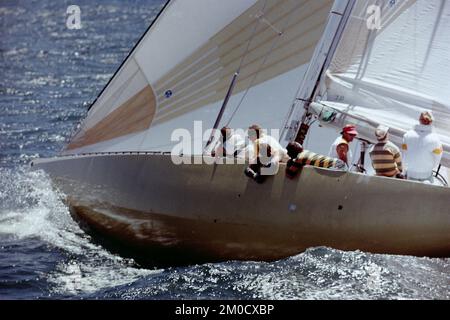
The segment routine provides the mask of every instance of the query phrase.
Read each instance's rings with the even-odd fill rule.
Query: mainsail
[[[318,93],[321,103],[338,110],[341,114],[338,125],[348,122],[357,122],[364,136],[373,140],[373,129],[379,124],[390,126],[394,141],[400,144],[403,134],[418,122],[419,115],[422,110],[432,110],[436,118],[435,129],[444,144],[443,164],[450,167],[450,33],[450,2],[443,0],[402,0],[398,1],[380,0],[358,1],[344,33],[330,67],[322,84],[322,91]],[[380,12],[378,27],[370,18]]]
[[[224,122],[236,128],[245,128],[256,122],[267,128],[281,128],[293,98],[325,29],[334,0],[171,0],[91,108],[86,119],[63,154],[74,154],[94,152],[135,151],[170,151],[175,142],[170,141],[174,129],[190,127],[195,120],[201,120],[205,129],[212,127],[228,90],[234,73],[240,67],[240,73],[229,102],[229,109],[224,115]]]

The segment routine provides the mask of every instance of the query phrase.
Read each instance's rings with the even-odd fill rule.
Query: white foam
[[[132,260],[119,257],[110,253],[100,246],[93,244],[89,236],[84,233],[72,219],[68,209],[62,201],[62,195],[53,189],[50,179],[43,172],[32,172],[25,170],[14,171],[7,169],[0,169],[0,199],[8,200],[0,206],[0,234],[11,235],[19,240],[27,238],[37,238],[53,247],[60,249],[69,259],[60,262],[55,270],[46,275],[48,280],[53,286],[52,292],[60,294],[72,294],[91,293],[104,288],[117,286],[133,282],[143,276],[152,274],[160,271],[154,271],[134,268]]]

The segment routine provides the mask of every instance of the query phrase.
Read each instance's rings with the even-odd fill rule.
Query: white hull
[[[74,213],[92,228],[121,242],[146,248],[161,254],[161,259],[167,258],[166,254],[176,254],[179,259],[210,261],[235,259],[244,260],[275,260],[293,255],[315,246],[327,246],[343,250],[361,250],[369,252],[437,257],[450,256],[450,188],[432,186],[419,183],[305,167],[299,178],[292,180],[286,178],[282,167],[277,177],[270,177],[262,186],[244,176],[245,165],[174,165],[169,155],[145,154],[102,154],[39,160],[34,163],[34,168],[44,170],[49,173],[57,185],[67,196]]]

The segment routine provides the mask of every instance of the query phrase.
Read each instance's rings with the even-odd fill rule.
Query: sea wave
[[[48,176],[41,171],[32,171],[26,168],[14,169],[0,168],[1,179],[0,184],[0,236],[20,244],[37,243],[29,240],[38,240],[52,250],[58,250],[64,258],[55,265],[55,269],[48,272],[40,274],[40,279],[45,278],[49,286],[48,291],[53,295],[73,296],[82,293],[94,292],[103,288],[131,283],[141,277],[158,271],[137,268],[135,262],[131,259],[126,259],[113,254],[96,244],[78,225],[71,217],[69,210],[63,201],[64,195],[54,189]],[[34,247],[22,248],[32,256],[39,255],[34,250],[42,250]],[[18,262],[14,267],[19,271],[30,271]]]

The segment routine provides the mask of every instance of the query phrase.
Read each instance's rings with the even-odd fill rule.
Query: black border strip
[[[168,6],[172,0],[167,0],[167,1],[163,7],[152,22],[144,33],[124,60],[114,74],[109,80],[107,84],[104,87],[90,106],[87,111],[89,112],[100,97],[108,87],[112,81],[135,51],[144,38],[158,20],[159,18]]]

